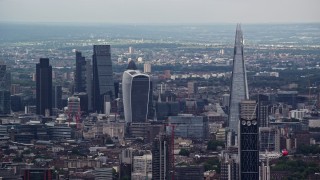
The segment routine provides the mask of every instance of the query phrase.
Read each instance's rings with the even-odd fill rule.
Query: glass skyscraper
[[[85,57],[83,57],[81,52],[80,51],[76,51],[76,63],[75,80],[75,92],[86,92],[86,62]]]
[[[240,24],[238,24],[237,27],[236,31],[234,51],[233,64],[232,78],[231,89],[229,109],[229,116],[227,124],[229,131],[227,144],[228,146],[233,145],[237,145],[237,138],[239,126],[239,104],[242,100],[246,100],[249,99],[247,80],[245,64],[243,52],[243,35]]]
[[[46,115],[47,112],[50,116],[52,113],[52,67],[49,63],[49,59],[47,58],[40,58],[40,63],[36,64],[36,114],[41,115]]]
[[[94,45],[93,48],[93,105],[94,111],[99,112],[104,112],[104,105],[105,99],[113,99],[115,95],[113,76],[110,45]]]
[[[10,99],[11,93],[10,95],[11,78],[11,74],[7,71],[7,67],[5,64],[1,63],[0,66],[0,114],[10,114],[11,112],[11,103]]]
[[[149,109],[149,101],[151,91],[150,84],[150,79],[149,75],[141,73],[140,71],[136,70],[126,70],[123,74],[122,85],[123,99],[124,109],[125,121],[128,123],[146,122]]]

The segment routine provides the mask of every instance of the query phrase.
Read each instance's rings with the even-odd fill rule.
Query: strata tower
[[[231,88],[230,100],[229,109],[229,116],[228,120],[227,125],[229,129],[227,138],[227,145],[230,146],[237,146],[237,140],[239,125],[239,114],[240,116],[239,109],[239,105],[241,101],[249,99],[247,80],[245,63],[244,59],[243,48],[243,35],[240,24],[238,24],[236,29],[235,44],[234,48],[233,65],[232,77]]]

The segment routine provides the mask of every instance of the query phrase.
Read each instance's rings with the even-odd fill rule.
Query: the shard
[[[247,80],[245,63],[243,49],[244,42],[243,41],[243,35],[240,24],[238,24],[236,29],[235,44],[234,48],[233,67],[232,75],[231,90],[230,99],[228,124],[229,132],[227,145],[236,145],[237,143],[237,138],[239,126],[239,104],[241,101],[249,99]]]

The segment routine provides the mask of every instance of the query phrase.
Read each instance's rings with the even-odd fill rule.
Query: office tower
[[[52,68],[50,64],[49,63],[49,59],[47,58],[40,58],[40,63],[36,64],[36,114],[41,115],[52,114]]]
[[[133,54],[134,52],[133,46],[132,48],[131,45],[128,49],[129,54]]]
[[[151,63],[147,62],[149,63],[145,63],[144,66],[144,73],[151,73]]]
[[[10,91],[6,90],[0,90],[0,114],[2,115],[6,114],[10,114],[11,112],[11,106],[10,95]]]
[[[162,134],[159,135],[159,136],[154,139],[152,146],[152,179],[157,180],[170,180],[172,176],[173,170],[173,165],[172,161],[173,157],[170,149],[172,145],[171,144],[170,137],[166,135]]]
[[[270,152],[274,151],[275,152],[280,152],[280,130],[276,128],[266,127],[259,127],[259,151],[265,153],[266,151]]]
[[[125,69],[130,70],[137,70],[137,67],[134,61],[132,59],[128,64],[127,68]]]
[[[5,90],[10,91],[11,85],[11,75],[9,71],[8,73],[7,66],[2,62],[0,62],[0,88],[1,90]]]
[[[239,104],[242,100],[246,100],[249,98],[247,81],[245,64],[243,52],[243,36],[241,28],[241,27],[238,23],[236,31],[234,51],[233,64],[232,78],[231,87],[230,101],[229,110],[229,114],[228,121],[227,125],[229,129],[228,139],[227,144],[228,146],[237,145],[237,139],[239,123]]]
[[[169,116],[167,121],[169,122],[167,123],[175,127],[175,129],[174,133],[175,137],[179,137],[191,139],[203,140],[207,138],[208,136],[208,120],[207,118],[202,116],[184,115],[179,115],[181,116]],[[167,132],[171,132],[171,127],[167,126]]]
[[[72,118],[73,117],[80,116],[80,98],[75,96],[71,96],[73,97],[69,97],[68,100],[68,115],[71,120]]]
[[[84,114],[88,113],[88,97],[87,93],[82,92],[80,93],[75,93],[74,96],[79,98],[80,100],[80,109],[81,113],[85,113]]]
[[[191,97],[195,95],[196,93],[197,95],[198,89],[198,84],[197,83],[192,81],[193,82],[189,82],[187,83],[188,89],[188,93],[189,97]]]
[[[201,180],[205,179],[203,177],[204,169],[202,165],[180,165],[175,167],[175,180]]]
[[[11,93],[12,95],[19,94],[21,89],[20,84],[11,84]]]
[[[0,114],[10,114],[11,112],[11,104],[10,100],[11,92],[10,94],[11,82],[11,75],[7,70],[7,66],[2,62],[0,62]]]
[[[295,109],[297,108],[298,98],[298,91],[278,91],[277,93],[276,100],[277,102],[281,102],[292,106],[294,110]]]
[[[104,110],[105,99],[107,95],[113,99],[115,95],[114,91],[114,87],[113,74],[111,56],[110,45],[94,45],[93,48],[93,107],[94,111],[99,112],[103,112]]]
[[[228,107],[229,105],[230,98],[230,94],[223,94],[222,102],[222,106],[224,107]]]
[[[258,97],[258,102],[257,117],[259,125],[259,127],[269,127],[269,110],[271,107],[270,100],[269,102],[269,97],[266,95],[259,94]]]
[[[75,92],[85,92],[86,90],[86,62],[85,57],[83,57],[81,52],[80,51],[76,51],[76,63],[75,80]]]
[[[238,151],[239,151],[240,169],[240,180],[255,179],[259,179],[259,151],[258,125],[256,112],[257,106],[256,101],[246,100],[241,101],[239,111],[240,109],[240,122],[241,120],[239,136],[240,144]]]
[[[53,97],[52,100],[53,104],[52,107],[55,108],[60,109],[64,108],[62,106],[62,86],[54,86],[52,96]]]
[[[92,104],[93,99],[92,88],[93,87],[92,84],[92,69],[91,60],[87,60],[86,63],[86,91],[88,98],[88,110],[90,113],[93,109],[93,102]]]
[[[11,102],[11,110],[14,112],[22,111],[23,110],[22,105],[22,99],[21,95],[11,95],[11,100],[10,98]]]
[[[128,123],[146,122],[149,108],[149,104],[150,82],[150,77],[146,74],[141,73],[140,71],[134,70],[126,70],[123,74],[122,85],[123,99],[124,109],[125,121]]]
[[[134,156],[133,159],[133,166],[132,179],[152,179],[152,155],[150,154],[145,154],[142,156]]]

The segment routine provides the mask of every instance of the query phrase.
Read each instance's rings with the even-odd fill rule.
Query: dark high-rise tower
[[[258,105],[257,109],[258,113],[257,114],[257,118],[259,126],[260,127],[269,127],[269,118],[268,120],[269,115],[269,111],[271,104],[269,100],[269,97],[266,95],[259,94],[258,97]]]
[[[76,63],[75,80],[75,92],[86,92],[86,64],[85,57],[82,56],[81,52],[77,51],[76,52]]]
[[[170,140],[170,136],[162,134],[158,134],[160,135],[154,139],[152,146],[152,179],[157,180],[170,180],[172,176],[173,171],[172,162],[172,157],[170,151],[170,144],[171,144]]]
[[[237,140],[238,129],[239,127],[239,104],[242,100],[246,100],[249,98],[246,71],[243,50],[243,35],[240,24],[238,24],[237,27],[236,31],[234,51],[233,64],[232,78],[231,89],[229,109],[229,115],[228,122],[227,124],[229,129],[228,142],[227,141],[228,146],[237,144],[236,140]]]
[[[52,113],[52,68],[49,64],[49,59],[47,58],[40,58],[40,63],[36,64],[36,113],[39,115],[46,115],[46,111],[50,116]]]
[[[115,95],[113,76],[112,63],[111,58],[110,45],[94,45],[93,48],[93,101],[94,111],[100,112],[104,112],[104,106],[106,99],[113,99]]]
[[[1,62],[0,63],[0,114],[10,114],[11,112],[10,90],[11,84],[11,75],[7,70],[7,66]]]
[[[62,109],[62,86],[54,86],[53,89],[53,93],[52,95],[53,99],[52,97],[53,108]]]
[[[239,168],[240,174],[240,180],[259,180],[259,152],[258,145],[259,147],[258,128],[257,116],[256,112],[257,106],[256,101],[245,100],[240,103],[240,121],[241,121],[239,134],[240,138],[239,152],[240,158],[239,156],[240,164]]]

